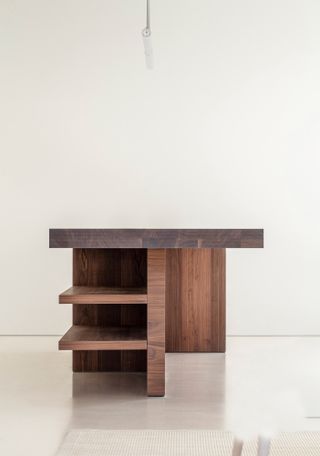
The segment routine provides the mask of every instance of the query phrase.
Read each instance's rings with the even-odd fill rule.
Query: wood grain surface
[[[98,287],[74,286],[59,295],[59,303],[62,304],[132,304],[147,304],[147,289],[142,287],[138,288],[126,287],[118,288],[120,287]]]
[[[148,311],[148,323],[147,330],[148,337],[147,360],[147,390],[149,396],[164,396],[165,392],[165,282],[166,260],[166,251],[163,249],[148,249],[148,303],[147,307]]]
[[[147,288],[147,251],[142,249],[131,249],[127,250],[113,249],[73,249],[73,286],[106,287],[134,287]],[[95,326],[110,327],[126,327],[131,326],[146,327],[147,315],[146,307],[139,304],[127,304],[123,305],[115,304],[73,304],[73,325]],[[90,351],[82,350],[73,352],[73,372],[100,371],[146,371],[146,354],[142,351]]]
[[[166,352],[225,352],[225,311],[226,305],[225,282],[225,260],[226,254],[225,249],[173,249],[167,251],[166,284]]]
[[[146,328],[134,327],[130,327],[126,328],[122,327],[110,327],[88,326],[72,326],[64,336],[59,340],[59,349],[62,350],[147,350],[147,339]]]
[[[137,249],[144,248],[263,248],[263,229],[50,229],[49,234],[49,246],[52,248],[111,248],[120,248],[124,249],[137,248]]]

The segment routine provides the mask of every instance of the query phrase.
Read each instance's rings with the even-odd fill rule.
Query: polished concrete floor
[[[57,337],[13,337],[1,336],[0,343],[0,454],[12,455],[53,456],[67,430],[71,428],[141,429],[225,429],[248,435],[264,430],[301,430],[320,429],[320,337],[229,337],[227,343],[227,354],[168,354],[166,359],[167,365],[167,393],[165,398],[146,398],[145,393],[146,388],[144,375],[107,373],[93,374],[71,374],[71,353],[57,351]]]

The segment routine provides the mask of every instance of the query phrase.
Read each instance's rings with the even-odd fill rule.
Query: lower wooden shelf
[[[135,288],[121,287],[103,287],[81,286],[73,286],[59,295],[59,303],[62,304],[147,304],[147,291],[145,287]]]
[[[59,340],[59,349],[62,350],[147,350],[147,341],[146,328],[136,327],[111,327],[89,326],[80,326],[76,325],[71,327],[65,335]]]

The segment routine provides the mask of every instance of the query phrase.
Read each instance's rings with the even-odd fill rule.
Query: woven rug
[[[68,433],[63,442],[56,456],[231,456],[232,451],[233,433],[221,431],[165,430],[73,430]],[[283,433],[272,440],[270,456],[320,456],[320,432],[295,432],[291,433]],[[257,456],[257,445],[255,441],[245,443],[243,456]]]

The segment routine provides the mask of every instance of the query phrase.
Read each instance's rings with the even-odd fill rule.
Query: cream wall
[[[0,334],[60,334],[70,325],[70,308],[57,305],[57,294],[71,283],[71,250],[48,250],[48,227],[184,227],[265,228],[265,250],[233,250],[228,252],[228,334],[320,334],[320,212],[319,208],[320,140],[320,2],[316,0],[228,0],[152,0],[153,39],[156,68],[152,73],[145,70],[141,37],[145,14],[143,0],[0,0],[0,142],[1,254],[0,258],[1,298]]]

